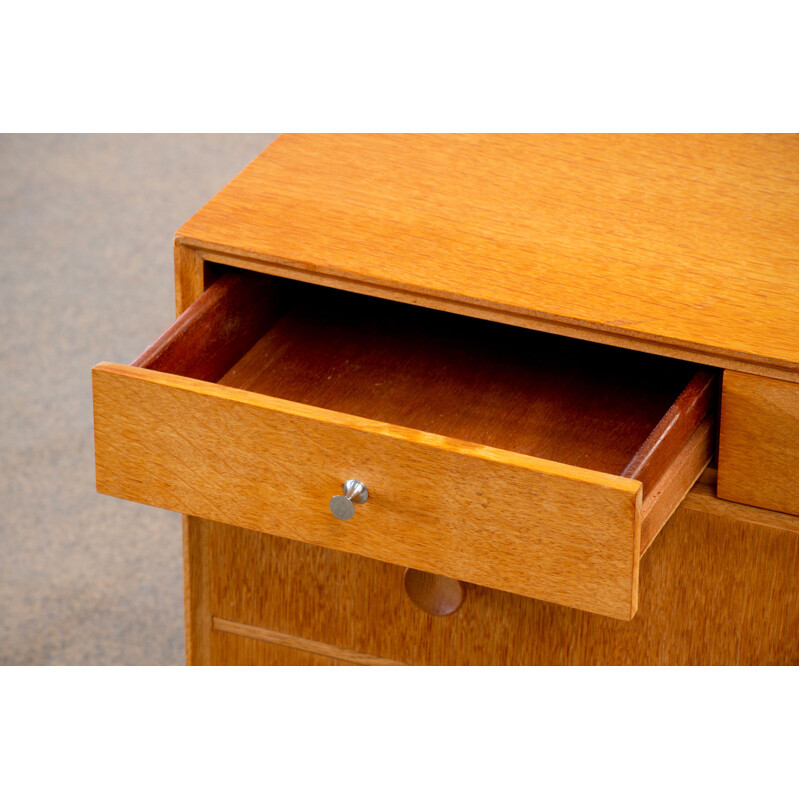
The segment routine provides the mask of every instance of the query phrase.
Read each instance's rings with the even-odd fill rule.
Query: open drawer
[[[223,275],[131,366],[102,363],[93,369],[97,488],[102,493],[349,552],[622,619],[631,619],[637,608],[639,558],[712,457],[715,372],[687,363],[253,273],[232,271]],[[347,522],[334,516],[328,503],[350,479],[364,483],[370,495]]]

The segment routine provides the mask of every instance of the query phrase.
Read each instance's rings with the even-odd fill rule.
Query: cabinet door
[[[641,560],[641,610],[633,621],[623,621],[467,584],[462,605],[450,616],[433,616],[419,609],[405,593],[402,567],[286,539],[196,519],[187,521],[189,558],[190,658],[193,663],[241,663],[276,664],[336,663],[483,664],[798,664],[798,542],[796,518],[754,510],[747,521],[730,516],[741,507],[715,499],[711,493],[692,493]]]

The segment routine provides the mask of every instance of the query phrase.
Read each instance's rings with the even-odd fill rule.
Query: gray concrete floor
[[[274,135],[0,135],[0,445],[0,664],[182,664],[184,660],[180,523],[178,515],[95,494],[90,367],[102,360],[129,362],[173,320],[172,238],[176,229],[269,143]]]

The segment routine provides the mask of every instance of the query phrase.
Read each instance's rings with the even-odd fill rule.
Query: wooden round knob
[[[463,585],[457,580],[409,568],[404,574],[404,584],[406,592],[413,603],[428,614],[439,616],[449,615],[458,610],[463,600],[464,592]]]

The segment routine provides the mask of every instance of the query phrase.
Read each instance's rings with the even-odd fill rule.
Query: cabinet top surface
[[[632,347],[669,346],[691,358],[730,357],[745,371],[777,370],[796,381],[798,352],[798,135],[794,134],[589,134],[585,135],[383,134],[283,134],[180,229],[177,240],[187,245],[352,281],[355,287],[386,287],[462,305],[478,315],[496,310],[522,316],[532,328],[539,322],[573,326],[584,339],[608,334],[629,339]]]

